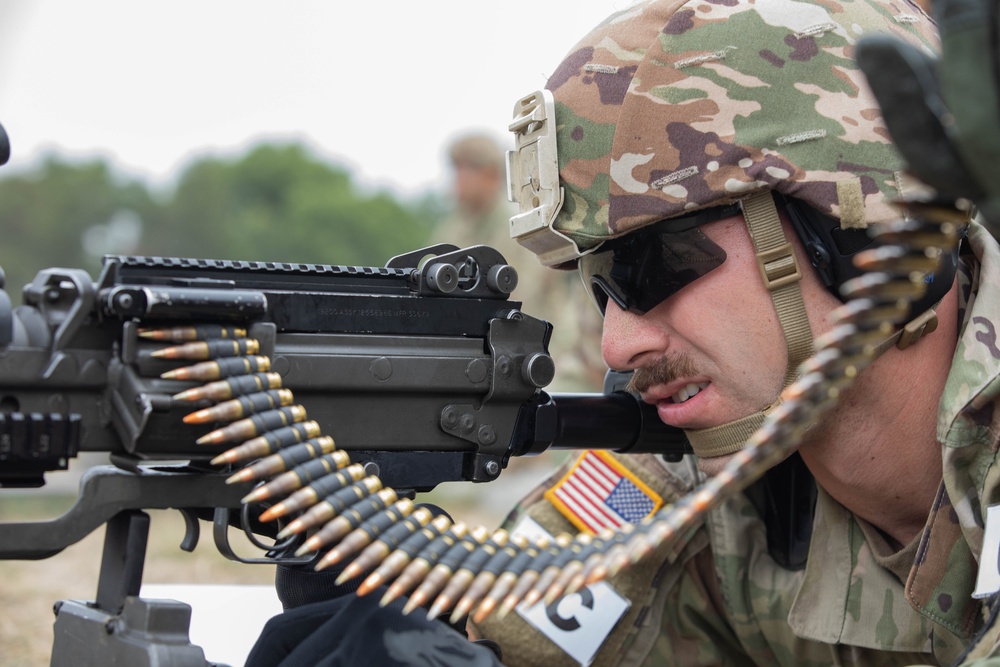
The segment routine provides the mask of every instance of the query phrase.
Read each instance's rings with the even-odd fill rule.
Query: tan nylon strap
[[[798,366],[813,354],[813,339],[802,298],[798,279],[787,281],[771,290],[772,299],[785,335],[788,352],[788,364],[786,368],[784,386],[788,386],[795,379]],[[762,256],[781,248],[787,248],[787,253],[782,260],[773,263],[796,264],[792,248],[784,235],[776,208],[770,191],[765,191],[743,200],[742,205],[745,219],[758,256]]]
[[[842,229],[865,229],[867,225],[867,219],[864,202],[864,196],[860,178],[859,177],[837,180],[836,185],[838,203],[840,210],[840,225]]]
[[[715,427],[694,430],[690,429],[685,430],[685,434],[695,453],[699,458],[708,458],[728,455],[740,451],[752,435],[762,424],[766,415],[762,411],[732,422]]]
[[[788,357],[783,386],[787,387],[796,379],[798,366],[813,354],[813,340],[799,286],[801,275],[791,245],[785,237],[771,193],[766,191],[742,200],[743,214],[757,254],[763,280],[769,289],[786,339]],[[739,451],[762,423],[767,413],[777,404],[738,420],[712,428],[684,431],[695,453],[700,459],[726,455]]]

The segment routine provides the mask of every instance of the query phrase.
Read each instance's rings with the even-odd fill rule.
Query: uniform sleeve
[[[657,665],[699,666],[704,665],[753,665],[726,619],[724,606],[710,549],[705,548],[686,561],[679,569],[676,579],[665,594],[659,626],[660,631],[642,665]]]
[[[707,530],[703,527],[691,531],[635,566],[627,569],[605,582],[616,594],[628,601],[628,608],[611,627],[585,613],[579,604],[569,601],[563,611],[565,615],[573,615],[579,626],[572,632],[589,641],[599,636],[600,646],[590,664],[594,667],[653,665],[753,665],[748,659],[727,620]],[[492,617],[476,629],[478,634],[496,641],[503,648],[505,664],[520,666],[575,667],[580,665],[557,644],[575,641],[573,637],[536,626],[516,612],[499,621]],[[559,509],[543,497],[542,492],[562,476],[571,462],[527,498],[508,519],[507,525],[512,528],[527,519],[550,534],[576,531]],[[662,470],[662,464],[643,468],[635,458],[628,460],[630,468],[669,502],[685,492],[680,481],[664,472],[651,476],[648,471]]]

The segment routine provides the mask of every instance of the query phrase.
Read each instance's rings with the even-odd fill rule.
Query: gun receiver
[[[55,269],[40,272],[24,293],[25,305],[12,312],[8,303],[0,320],[0,393],[3,407],[0,459],[4,484],[38,485],[43,471],[62,468],[77,451],[110,451],[119,463],[173,459],[204,461],[219,453],[219,448],[193,445],[204,429],[181,424],[182,413],[191,409],[169,398],[191,384],[158,376],[178,364],[151,357],[154,345],[137,337],[138,323],[242,322],[277,371],[327,433],[350,449],[399,452],[434,452],[446,461],[437,480],[419,480],[411,486],[429,486],[447,479],[491,480],[486,463],[501,460],[513,429],[518,406],[552,378],[553,365],[546,351],[550,325],[520,313],[518,303],[506,300],[517,276],[497,251],[481,246],[462,253],[442,245],[392,260],[385,268],[371,268],[109,256],[95,285],[83,271]],[[430,254],[435,258],[418,268],[417,260]]]

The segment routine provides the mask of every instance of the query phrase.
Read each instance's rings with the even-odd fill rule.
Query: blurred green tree
[[[6,273],[8,293],[19,303],[21,287],[29,282],[40,269],[51,267],[83,268],[96,275],[100,267],[100,257],[85,249],[85,237],[90,230],[90,246],[111,251],[132,251],[137,245],[137,221],[157,207],[142,184],[120,179],[104,161],[71,163],[49,155],[36,171],[0,180],[0,264]]]
[[[184,171],[173,194],[156,220],[151,221],[147,242],[157,254],[210,256],[223,259],[242,259],[329,264],[380,265],[393,255],[425,245],[435,222],[434,211],[423,205],[404,202],[384,192],[369,194],[356,187],[349,172],[313,157],[299,144],[259,146],[235,161],[204,157]]]
[[[294,145],[261,145],[233,162],[208,157],[191,165],[180,178],[176,190],[149,231],[148,242],[159,254],[211,256],[226,259],[245,259],[309,263],[381,265],[392,255],[425,245],[435,222],[434,211],[423,205],[403,202],[385,192],[366,193],[356,186],[348,172],[312,157],[302,146]]]
[[[6,272],[8,292],[19,303],[20,289],[41,269],[56,266],[84,268],[96,276],[102,254],[138,254],[332,264],[381,265],[393,255],[424,246],[445,209],[441,198],[431,192],[408,202],[384,191],[368,192],[355,184],[349,171],[319,159],[297,144],[258,146],[231,160],[205,156],[193,162],[179,175],[176,186],[166,193],[152,192],[142,181],[125,179],[105,161],[71,162],[49,156],[37,170],[0,179],[0,264]]]

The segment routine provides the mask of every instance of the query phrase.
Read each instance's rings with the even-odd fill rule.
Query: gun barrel
[[[549,396],[542,394],[538,403],[525,406],[522,410],[520,423],[509,451],[514,456],[538,454],[547,449],[608,449],[623,453],[658,453],[674,459],[693,452],[682,430],[666,425],[658,418],[655,407],[626,392],[616,391],[609,394],[556,394]]]

